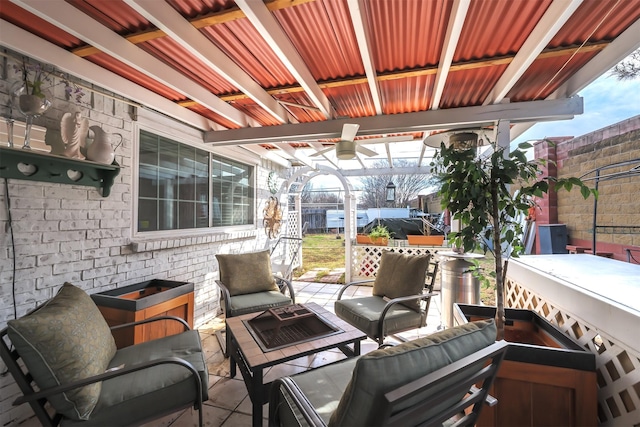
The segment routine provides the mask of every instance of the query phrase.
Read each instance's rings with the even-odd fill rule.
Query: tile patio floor
[[[251,403],[240,373],[233,379],[229,378],[229,359],[224,359],[214,332],[225,324],[221,317],[200,329],[204,347],[206,351],[209,373],[209,400],[204,403],[204,418],[206,426],[243,427],[251,425]],[[345,358],[341,352],[336,349],[275,366],[265,372],[265,382],[271,381],[282,376],[291,375],[305,370],[311,367],[318,367]],[[333,305],[341,285],[320,283],[293,282],[297,303],[315,302],[333,313]],[[432,297],[426,328],[401,334],[404,338],[411,339],[434,332],[440,324],[440,297]],[[197,426],[197,412],[190,408],[181,413],[177,413],[148,425],[159,426],[186,427]],[[371,286],[362,286],[346,291],[356,295],[366,296],[371,294]],[[362,342],[362,354],[377,349],[377,344],[371,339]],[[268,406],[266,403],[263,408],[264,425],[267,426]]]
[[[203,404],[203,418],[206,426],[217,427],[243,427],[251,425],[251,402],[239,371],[234,379],[229,378],[229,360],[225,359],[214,332],[224,327],[224,319],[220,316],[199,329],[205,351],[209,374],[209,400]],[[297,359],[290,362],[272,367],[265,371],[265,382],[320,366],[346,358],[338,349]],[[298,282],[293,282],[297,303],[315,302],[333,313],[333,305],[341,285],[337,284]],[[191,408],[145,424],[145,427],[194,427],[198,425],[198,413]],[[440,297],[432,298],[426,327],[419,330],[410,331],[400,335],[407,339],[412,339],[434,332],[440,324]],[[371,295],[371,286],[360,286],[346,291],[352,295],[364,296]],[[362,354],[376,349],[377,345],[373,340],[369,339],[362,342]],[[34,417],[23,423],[21,427],[28,427],[40,425]],[[268,406],[266,403],[263,408],[263,424],[267,426]]]

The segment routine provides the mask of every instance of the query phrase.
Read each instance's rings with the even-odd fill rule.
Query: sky
[[[513,141],[514,144],[530,140],[538,140],[547,137],[567,136],[578,137],[640,114],[640,78],[628,81],[621,81],[611,75],[607,72],[577,94],[584,99],[584,113],[575,117],[571,120],[539,123],[533,126]]]

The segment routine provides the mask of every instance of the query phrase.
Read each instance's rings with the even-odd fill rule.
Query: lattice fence
[[[640,426],[640,352],[615,342],[613,338],[595,327],[577,319],[567,312],[555,307],[539,295],[533,293],[520,284],[508,279],[506,286],[505,304],[510,307],[534,310],[572,337],[596,355],[596,361],[598,385],[598,408],[599,426]],[[639,325],[618,325],[622,328],[628,327],[637,329]]]
[[[437,253],[436,250],[424,248],[407,246],[403,247],[373,246],[366,246],[358,245],[352,247],[353,253],[351,271],[353,280],[375,278],[380,262],[382,251],[388,251],[397,252],[405,254],[418,255],[431,253],[432,254]]]

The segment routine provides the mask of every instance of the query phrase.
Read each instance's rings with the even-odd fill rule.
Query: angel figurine
[[[65,144],[64,156],[77,159],[85,159],[85,156],[81,152],[81,148],[85,148],[85,142],[88,131],[88,127],[89,123],[87,118],[83,118],[80,112],[76,112],[73,114],[68,112],[63,115],[61,122],[61,133],[62,139]]]

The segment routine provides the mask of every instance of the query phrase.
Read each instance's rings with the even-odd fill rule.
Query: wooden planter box
[[[407,238],[409,245],[435,246],[442,246],[444,241],[444,235],[433,235],[429,236],[421,235],[407,235]]]
[[[388,244],[388,238],[379,238],[373,239],[367,235],[356,235],[356,242],[359,244],[368,245],[383,246],[387,246]]]
[[[510,344],[490,393],[499,400],[496,406],[484,408],[476,426],[597,426],[597,391],[595,355],[533,311],[506,308],[505,340]],[[494,317],[497,308],[477,305],[454,304],[454,317],[457,324]]]
[[[152,280],[100,293],[92,294],[91,296],[109,325],[113,326],[146,319],[157,316],[166,315],[176,316],[185,320],[192,328],[194,317],[194,283],[160,280]],[[113,331],[114,338],[117,346],[119,348],[179,333],[184,331],[184,326],[178,322],[164,320],[120,330]]]

